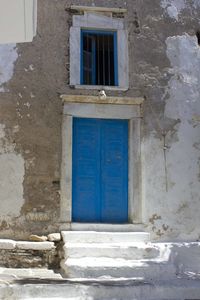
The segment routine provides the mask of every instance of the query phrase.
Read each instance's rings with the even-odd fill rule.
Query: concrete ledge
[[[16,249],[25,250],[46,250],[50,250],[55,249],[55,246],[53,242],[37,242],[21,241],[17,241],[6,239],[0,239],[0,250],[12,250]]]
[[[70,86],[71,88],[87,90],[95,90],[100,91],[98,90],[113,91],[126,91],[128,90],[128,86],[120,87],[122,86],[107,86],[91,85],[85,85],[78,84]]]
[[[16,242],[12,240],[6,239],[0,239],[0,249],[1,249],[5,250],[3,249],[11,250],[15,249],[16,245]]]
[[[55,248],[55,246],[53,242],[30,242],[18,241],[20,242],[16,242],[16,249],[31,250],[40,250],[44,251],[47,250],[51,250]]]

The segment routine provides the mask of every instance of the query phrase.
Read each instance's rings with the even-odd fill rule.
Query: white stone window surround
[[[129,224],[142,224],[143,219],[142,214],[141,183],[141,148],[140,144],[141,120],[141,112],[140,105],[126,105],[128,104],[120,105],[112,104],[78,103],[64,103],[62,133],[62,153],[61,176],[61,194],[60,217],[60,223],[65,224],[70,224],[72,221],[72,147],[72,136],[73,117],[93,118],[126,119],[129,121],[129,158],[128,164],[129,168],[128,197]]]
[[[128,39],[128,35],[127,31],[124,26],[124,20],[121,18],[113,18],[112,16],[108,16],[93,12],[85,12],[84,15],[73,15],[73,24],[70,30],[70,85],[76,88],[90,89],[101,89],[103,88],[109,90],[127,90],[129,86],[129,74]],[[97,30],[100,29],[113,31],[117,31],[117,44],[118,66],[118,86],[111,87],[109,86],[96,86],[80,85],[80,59],[81,51],[80,47],[81,43],[81,29],[93,29]]]

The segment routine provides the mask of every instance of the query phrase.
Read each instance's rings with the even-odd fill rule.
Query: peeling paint
[[[185,0],[162,0],[161,2],[161,6],[165,9],[166,9],[167,12],[170,18],[172,18],[178,21],[178,16],[180,12],[184,9],[186,4],[185,5]]]
[[[169,228],[169,226],[165,224],[163,224],[162,227],[164,231],[167,231]]]
[[[0,139],[6,138],[5,137],[5,125],[4,124],[0,124]]]
[[[182,11],[190,6],[191,6],[196,9],[199,7],[200,7],[200,3],[199,0],[194,0],[190,1],[184,0],[162,0],[161,3],[161,7],[165,9],[169,17],[177,21],[178,21],[179,17],[179,15]]]
[[[154,224],[156,220],[161,220],[161,216],[157,215],[158,214],[153,214],[151,218],[149,220],[150,223],[153,224]]]
[[[25,170],[24,169],[24,161],[23,157],[19,154],[15,153],[15,144],[11,144],[6,137],[5,125],[0,123],[0,164],[1,168],[0,177],[0,190],[1,216],[9,216],[16,217],[20,215],[20,210],[24,203],[23,192],[23,183]]]
[[[24,203],[23,194],[23,190],[24,168],[24,161],[21,155],[14,153],[6,153],[0,155],[0,163],[1,167],[0,180],[0,188],[1,192],[0,194],[1,212],[1,216],[4,215],[9,216],[16,217],[20,215],[20,210]]]
[[[195,207],[199,199],[199,195],[200,185],[197,183],[190,188],[189,186],[189,182],[196,182],[198,171],[198,165],[197,160],[199,152],[197,148],[193,146],[200,144],[199,126],[196,126],[200,123],[194,125],[194,116],[198,116],[200,112],[200,105],[199,101],[200,95],[200,87],[199,89],[200,76],[199,72],[200,66],[200,49],[197,43],[196,37],[185,34],[181,36],[169,37],[166,42],[167,46],[167,54],[172,66],[171,72],[172,76],[169,83],[169,98],[166,102],[165,111],[165,116],[172,119],[180,118],[181,122],[178,129],[178,141],[172,144],[168,155],[169,175],[172,181],[177,183],[173,188],[174,192],[179,199],[184,199],[189,201],[193,201],[193,207]],[[195,117],[195,121],[199,118]],[[187,121],[191,119],[191,123]]]
[[[148,228],[152,233],[153,238],[158,240],[167,238],[172,239],[190,240],[199,237],[199,232],[200,172],[199,164],[200,126],[199,118],[200,114],[200,88],[199,84],[200,80],[200,48],[198,44],[196,36],[191,36],[185,33],[183,35],[171,36],[166,39],[166,44],[167,48],[166,53],[170,63],[170,67],[168,68],[169,80],[163,93],[165,102],[163,123],[161,119],[161,126],[166,127],[165,144],[167,145],[165,153],[166,157],[166,170],[167,176],[165,176],[165,162],[163,156],[163,141],[153,128],[149,135],[145,137],[142,148],[144,152],[144,163],[143,167],[145,199],[149,199],[144,203],[148,212],[147,217]],[[168,186],[167,192],[165,189],[165,183],[166,179]],[[162,220],[156,217],[162,215]]]
[[[16,49],[16,44],[6,44],[4,45],[0,45],[0,92],[5,92],[5,90],[3,86],[2,85],[9,81],[12,78],[14,70],[14,65],[18,57],[17,48]]]
[[[0,124],[0,154],[8,153],[16,151],[15,150],[15,144],[11,144],[7,138],[6,139],[6,134],[5,129],[6,129],[4,124]]]

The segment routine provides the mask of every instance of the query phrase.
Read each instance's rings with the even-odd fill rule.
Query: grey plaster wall
[[[38,0],[38,33],[31,44],[8,45],[3,61],[10,63],[1,64],[6,46],[0,46],[0,82],[1,86],[0,99],[0,180],[0,237],[26,238],[31,233],[45,233],[59,229],[61,140],[62,104],[59,94],[97,94],[96,90],[73,89],[69,87],[69,32],[72,15],[65,9],[66,5],[74,4],[119,7],[124,7],[129,10],[125,18],[125,25],[128,31],[129,51],[129,88],[126,92],[120,91],[107,91],[107,95],[128,96],[145,96],[144,115],[142,122],[142,195],[144,228],[151,233],[153,240],[198,240],[200,235],[199,201],[200,195],[200,93],[199,83],[200,47],[197,42],[196,33],[199,29],[200,5],[199,1],[173,0],[129,0],[125,1],[83,0],[78,1],[54,0]]]

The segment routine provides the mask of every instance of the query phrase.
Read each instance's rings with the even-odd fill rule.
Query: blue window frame
[[[91,30],[81,29],[81,56],[80,60],[81,64],[81,74],[80,83],[84,85],[94,85],[117,86],[118,84],[118,74],[117,51],[117,32],[113,31],[105,31]]]

